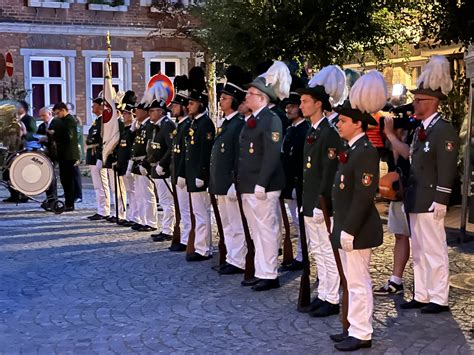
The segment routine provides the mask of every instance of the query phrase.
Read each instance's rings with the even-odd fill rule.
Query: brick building
[[[91,124],[90,100],[102,90],[103,78],[103,62],[106,56],[106,32],[110,30],[112,51],[113,83],[118,90],[134,90],[140,98],[150,76],[160,71],[171,77],[189,72],[189,67],[202,64],[202,57],[199,52],[199,48],[188,39],[168,36],[149,38],[149,34],[156,29],[158,21],[165,22],[164,34],[172,34],[173,22],[152,5],[152,0],[0,0],[0,44],[3,54],[8,51],[13,55],[14,69],[13,77],[29,91],[27,101],[31,104],[34,116],[41,107],[60,101],[71,102],[76,106],[77,114],[85,120],[85,127]],[[0,97],[4,86],[10,85],[11,79],[6,77],[0,81]],[[191,0],[183,0],[185,6]]]

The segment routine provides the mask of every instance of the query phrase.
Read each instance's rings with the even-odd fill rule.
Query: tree
[[[401,45],[418,39],[420,34],[419,27],[411,20],[413,13],[420,10],[419,1],[403,0],[296,0],[292,1],[276,0],[205,0],[203,6],[195,7],[192,12],[198,19],[201,25],[199,29],[195,29],[193,35],[202,41],[218,61],[237,64],[249,68],[259,61],[267,59],[300,60],[308,61],[314,66],[322,66],[333,63],[341,64],[357,56],[360,61],[364,61],[368,54],[374,55],[372,59],[383,59],[386,50],[397,44]]]

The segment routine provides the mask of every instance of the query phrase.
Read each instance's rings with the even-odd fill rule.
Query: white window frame
[[[76,106],[75,79],[75,64],[76,50],[48,49],[35,49],[21,48],[19,54],[23,56],[24,64],[24,76],[25,88],[28,90],[32,90],[32,84],[43,83],[49,82],[55,84],[58,78],[46,79],[33,78],[31,74],[31,62],[32,58],[37,59],[42,58],[54,60],[60,60],[64,63],[62,66],[62,74],[61,83],[64,84],[62,88],[62,99],[64,103],[69,102]],[[49,90],[45,90],[45,104],[48,104],[49,100]],[[27,96],[28,103],[32,106],[32,95]]]
[[[175,76],[179,75],[188,74],[188,61],[190,57],[190,52],[143,52],[142,56],[145,60],[145,88],[150,78],[150,64],[153,62],[162,62],[161,67],[164,68],[164,62],[176,62],[176,71]],[[174,81],[174,77],[170,77],[171,80]]]
[[[107,51],[91,50],[83,50],[81,52],[85,60],[85,64],[86,106],[86,122],[85,126],[88,130],[93,120],[93,115],[91,109],[92,89],[92,84],[99,84],[103,85],[103,78],[92,78],[91,68],[92,62],[104,62],[107,55]],[[119,78],[113,78],[112,83],[119,85],[119,89],[123,91],[131,90],[132,86],[132,59],[134,55],[134,51],[112,51],[111,54],[112,62],[120,62],[119,67]]]

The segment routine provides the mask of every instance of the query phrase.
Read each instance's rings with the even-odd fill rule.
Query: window
[[[143,52],[143,58],[145,58],[145,72],[146,84],[152,76],[160,72],[168,76],[172,80],[179,75],[188,74],[188,60],[190,56],[190,52]]]
[[[92,58],[90,62],[91,67],[90,68],[91,77],[90,81],[90,85],[91,98],[95,98],[99,96],[99,95],[103,89],[104,77],[104,64],[105,58]],[[111,62],[112,64],[112,84],[116,92],[120,91],[124,91],[123,60],[122,58],[113,58]]]
[[[40,109],[45,106],[53,105],[58,102],[67,102],[66,87],[66,74],[65,57],[38,57],[32,56],[30,59],[30,96],[30,102],[33,109],[33,115],[37,116]]]

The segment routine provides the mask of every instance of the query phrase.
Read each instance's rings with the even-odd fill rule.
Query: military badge
[[[426,141],[425,143],[425,147],[423,149],[425,153],[426,151],[426,153],[430,151],[429,142],[430,141]]]
[[[223,144],[222,142],[220,151],[223,153],[225,152],[224,143]]]
[[[446,151],[451,152],[454,150],[454,142],[450,141],[446,141],[445,143],[445,147]]]
[[[249,153],[252,154],[254,153],[253,143],[250,143]]]
[[[341,175],[340,178],[340,182],[339,186],[341,190],[345,188],[345,185],[343,181],[344,181],[344,175]]]
[[[373,174],[363,173],[362,178],[362,184],[367,187],[371,185],[373,181]]]
[[[221,134],[222,130],[222,129],[220,126],[217,130],[217,134]]]
[[[311,156],[308,156],[308,161],[306,165],[306,168],[310,169],[312,167],[311,160]]]
[[[213,136],[212,132],[208,132],[207,134],[206,132],[206,139],[210,141],[211,141],[213,140]]]
[[[336,148],[328,148],[328,158],[332,160],[336,158]]]
[[[280,136],[279,132],[272,132],[272,139],[274,142],[278,142],[280,137]]]
[[[189,130],[189,135],[192,136],[194,135],[194,131],[191,127]]]
[[[177,130],[176,129],[172,131],[172,135],[173,137],[177,135]]]

